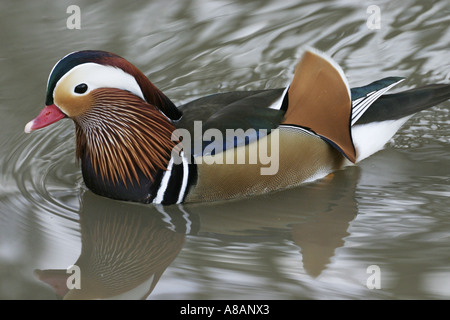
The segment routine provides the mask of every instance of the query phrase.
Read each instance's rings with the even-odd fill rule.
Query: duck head
[[[75,122],[76,136],[76,156],[81,160],[84,180],[89,188],[95,192],[114,198],[121,198],[117,195],[124,193],[116,187],[117,183],[127,190],[130,185],[150,185],[159,169],[165,170],[174,144],[170,137],[174,129],[172,122],[181,118],[181,113],[171,101],[147,79],[145,75],[124,58],[109,52],[88,50],[71,53],[56,63],[51,72],[47,84],[46,105],[39,115],[27,124],[24,131],[28,133],[43,128],[64,118],[70,118]]]

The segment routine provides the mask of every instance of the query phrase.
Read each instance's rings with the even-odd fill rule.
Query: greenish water
[[[401,89],[450,80],[450,9],[448,1],[248,1],[164,0],[129,4],[119,1],[92,3],[85,1],[33,2],[1,1],[0,10],[0,299],[56,299],[61,290],[67,276],[66,269],[75,263],[82,269],[82,289],[77,292],[101,298],[126,292],[152,299],[450,299],[450,123],[449,102],[420,113],[407,123],[385,149],[360,164],[338,172],[328,179],[271,195],[239,201],[165,208],[124,203],[98,197],[86,190],[75,157],[73,124],[68,120],[27,136],[22,129],[43,107],[48,74],[55,63],[69,52],[84,49],[108,50],[123,56],[136,65],[177,104],[217,92],[281,87],[289,83],[304,46],[312,46],[327,52],[343,67],[351,86],[358,86],[386,76],[402,76],[408,79],[396,88]],[[81,29],[67,29],[68,5],[77,4],[81,11]],[[374,4],[380,8],[380,29],[369,29],[367,7]],[[370,289],[371,268],[375,264],[380,272],[380,289]],[[157,284],[150,295],[147,291],[152,280]]]

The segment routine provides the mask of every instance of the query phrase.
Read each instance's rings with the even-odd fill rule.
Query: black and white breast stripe
[[[159,181],[159,187],[155,191],[154,197],[152,201],[155,204],[161,204],[165,205],[174,204],[178,204],[183,202],[189,190],[189,187],[196,181],[197,175],[197,169],[193,159],[188,159],[183,152],[180,154],[182,162],[179,164],[175,164],[173,158],[171,158],[166,171],[164,171]]]

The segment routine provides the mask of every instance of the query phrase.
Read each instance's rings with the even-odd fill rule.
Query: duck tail
[[[405,122],[418,112],[439,104],[450,99],[450,84],[433,84],[397,93],[382,95],[375,101],[370,106],[354,123],[352,127],[352,135],[357,153],[357,161],[364,159],[383,148],[385,144],[389,141]]]
[[[367,110],[355,124],[355,125],[359,125],[373,122],[377,122],[391,120],[398,120],[402,118],[410,116],[418,112],[437,105],[442,102],[447,101],[450,97],[450,84],[434,84],[412,89],[398,93],[384,95],[374,102],[372,106]]]

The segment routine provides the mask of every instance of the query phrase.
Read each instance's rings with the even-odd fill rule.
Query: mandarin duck
[[[286,88],[218,93],[194,100],[178,107],[164,94],[135,66],[123,58],[110,52],[89,50],[71,53],[59,60],[51,71],[47,82],[46,105],[36,118],[24,126],[27,133],[47,126],[64,118],[70,118],[75,122],[76,142],[76,156],[79,160],[85,185],[94,193],[113,199],[166,205],[184,203],[214,201],[249,197],[295,186],[322,178],[334,171],[359,162],[383,148],[404,123],[417,112],[450,99],[450,84],[430,85],[393,94],[385,93],[404,79],[399,77],[388,77],[361,87],[351,88],[341,67],[324,53],[311,49],[305,51],[297,65],[291,82]]]

